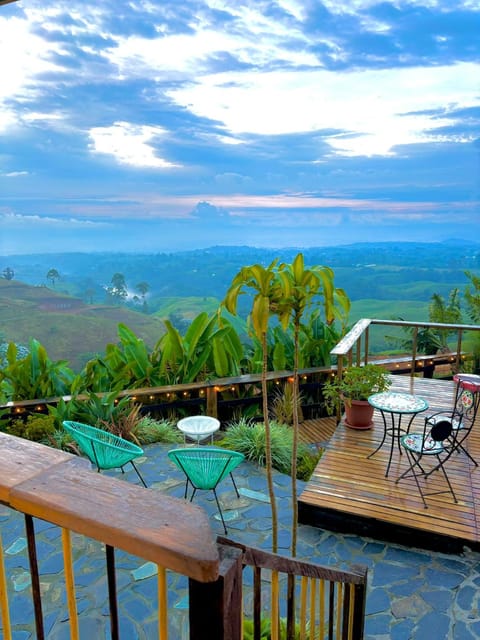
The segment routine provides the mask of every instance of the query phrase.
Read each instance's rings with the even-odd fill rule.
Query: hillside
[[[0,279],[0,323],[2,340],[27,344],[32,337],[36,338],[46,349],[52,360],[66,359],[75,370],[79,370],[91,355],[104,350],[107,343],[117,343],[117,327],[120,322],[127,324],[139,337],[143,338],[147,345],[153,346],[164,331],[164,326],[159,318],[139,313],[126,308],[98,305],[87,305],[81,300],[55,291],[46,287],[35,287],[13,280]]]
[[[98,253],[93,254],[71,253],[12,256],[0,256],[0,275],[7,267],[14,271],[15,280],[0,279],[0,338],[26,344],[32,335],[45,345],[52,359],[68,359],[77,370],[93,353],[103,352],[107,343],[117,341],[117,324],[124,322],[151,347],[164,331],[163,318],[169,318],[182,334],[193,318],[202,311],[214,312],[225,295],[235,275],[244,266],[256,263],[267,265],[274,260],[290,262],[300,250],[291,248],[267,249],[239,246],[221,247],[166,254]],[[377,243],[304,249],[306,265],[327,265],[334,269],[336,286],[344,288],[352,302],[351,323],[362,317],[395,318],[423,321],[428,320],[428,307],[434,292],[447,299],[453,288],[463,291],[468,281],[465,270],[480,274],[480,245],[476,243]],[[130,297],[123,307],[106,305],[106,291],[115,273],[124,277]],[[384,339],[371,331],[370,342],[371,350],[385,349]],[[239,314],[247,315],[252,300],[246,295],[239,298]],[[46,286],[48,269],[58,270],[59,276],[54,285]],[[139,289],[139,282],[148,285],[144,296]],[[149,314],[138,312],[144,305]]]

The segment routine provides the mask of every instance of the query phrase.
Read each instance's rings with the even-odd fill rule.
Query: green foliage
[[[264,423],[256,423],[241,417],[237,422],[231,424],[227,429],[223,438],[219,444],[223,447],[244,453],[246,459],[261,466],[266,466],[266,432]],[[281,473],[290,474],[291,470],[291,463],[293,439],[293,432],[290,426],[270,421],[271,437],[272,466]],[[300,479],[306,480],[305,474],[309,469],[313,470],[320,456],[311,452],[306,445],[300,444],[297,453],[297,468],[302,470],[302,475],[296,475]]]
[[[386,391],[389,387],[391,383],[388,371],[381,367],[372,363],[364,366],[352,366],[345,369],[341,378],[335,377],[327,381],[324,386],[323,391],[326,409],[331,413],[338,409],[340,401],[359,400],[367,400],[369,396],[374,393]]]
[[[53,416],[40,414],[30,414],[25,421],[21,419],[16,419],[9,423],[5,428],[6,433],[27,439],[32,441],[41,442],[45,442],[55,431],[55,420]]]
[[[139,410],[131,402],[131,398],[125,397],[118,399],[118,392],[114,391],[107,394],[88,393],[86,399],[74,398],[68,401],[61,399],[56,406],[49,406],[49,412],[55,419],[56,427],[61,428],[64,420],[73,420],[101,428],[105,428],[111,432],[131,440],[130,434],[136,423],[134,412]]]
[[[310,625],[306,624],[306,636],[301,633],[301,627],[299,623],[296,623],[294,633],[292,640],[301,640],[308,637],[309,640],[318,640],[319,636],[317,631],[312,637],[310,631]],[[272,636],[271,622],[271,618],[261,618],[260,636],[260,640],[271,640]],[[254,624],[252,619],[243,619],[243,640],[254,640]],[[279,640],[287,640],[287,620],[281,617],[279,627]]]
[[[7,363],[0,370],[0,387],[5,395],[13,400],[42,399],[65,395],[70,391],[70,386],[75,376],[65,361],[52,362],[49,358],[45,349],[37,340],[31,339],[29,345],[29,352],[24,358],[19,358],[19,349],[14,342],[9,343],[6,354]]]
[[[293,423],[294,409],[294,404],[295,400],[293,390],[293,385],[290,383],[285,383],[281,388],[277,387],[274,392],[270,407],[269,407],[271,418],[281,424],[291,425]],[[301,403],[300,397],[297,401]]]
[[[206,313],[200,313],[193,321],[183,337],[169,320],[165,320],[166,333],[160,340],[155,350],[154,356],[159,364],[159,369],[164,379],[166,384],[189,382],[217,377],[235,376],[241,373],[240,365],[243,357],[243,349],[239,339],[228,319],[217,314],[210,316]]]
[[[467,314],[470,319],[477,324],[480,323],[480,277],[466,270],[465,274],[470,281],[465,290],[465,300],[467,308]]]
[[[158,442],[168,444],[174,444],[181,443],[183,439],[182,435],[173,421],[167,419],[157,420],[148,415],[139,419],[134,430],[134,434],[137,440],[142,444],[149,444]]]

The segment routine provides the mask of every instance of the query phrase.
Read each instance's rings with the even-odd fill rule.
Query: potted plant
[[[344,422],[349,427],[357,429],[369,429],[373,424],[373,408],[368,402],[368,397],[374,393],[386,391],[390,387],[391,381],[387,370],[374,364],[369,364],[362,366],[352,366],[345,369],[341,378],[336,377],[326,382],[323,389],[324,400],[327,411],[331,414],[338,410],[342,401],[344,405],[346,418]]]

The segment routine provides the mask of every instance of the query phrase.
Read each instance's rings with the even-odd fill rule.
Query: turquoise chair
[[[72,421],[63,421],[63,428],[72,436],[77,443],[80,449],[97,468],[98,472],[107,469],[120,468],[124,472],[123,467],[130,462],[144,486],[148,487],[133,461],[133,459],[143,455],[143,451],[139,446],[109,432],[83,423]]]
[[[192,485],[193,491],[189,501],[192,501],[197,490],[209,490],[213,491],[225,533],[227,535],[227,530],[217,494],[216,489],[219,483],[229,474],[238,498],[239,494],[232,472],[244,459],[244,455],[238,452],[211,447],[193,447],[170,450],[167,455],[177,467],[183,471],[186,477],[186,481],[184,498],[187,499],[188,485]]]

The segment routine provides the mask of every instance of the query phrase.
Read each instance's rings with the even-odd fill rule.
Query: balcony
[[[32,618],[21,622],[41,639],[47,636],[42,600],[49,580],[45,575],[43,549],[35,537],[46,523],[52,527],[51,540],[62,559],[64,577],[60,584],[49,586],[57,590],[72,639],[79,637],[83,603],[78,598],[75,563],[83,561],[78,549],[100,551],[104,557],[104,580],[108,595],[108,612],[102,609],[102,615],[108,619],[107,630],[112,638],[129,637],[118,611],[119,592],[127,587],[118,578],[118,556],[123,563],[126,554],[156,566],[157,583],[154,611],[146,621],[159,637],[205,638],[205,617],[209,622],[209,638],[241,638],[241,597],[253,603],[251,614],[258,629],[261,617],[260,595],[264,590],[262,575],[272,575],[270,585],[280,584],[287,573],[297,576],[297,612],[301,625],[307,630],[306,616],[311,613],[316,624],[326,625],[336,637],[363,638],[366,585],[366,570],[340,571],[254,549],[214,535],[206,512],[197,506],[83,469],[81,460],[62,452],[1,434],[0,441],[4,472],[0,481],[0,502],[22,519],[27,542],[32,601]],[[340,531],[345,530],[414,545],[420,540],[424,545],[453,551],[468,543],[473,549],[478,547],[478,528],[474,506],[479,493],[475,473],[462,467],[453,482],[462,482],[461,504],[457,508],[441,500],[427,515],[420,509],[413,492],[399,487],[396,494],[384,477],[385,459],[382,452],[367,464],[366,456],[378,443],[378,429],[363,433],[350,432],[330,419],[307,421],[303,426],[311,439],[331,439],[310,483],[305,488],[299,500],[301,521]],[[449,407],[454,389],[452,382],[415,377],[420,362],[435,362],[435,356],[411,354],[406,359],[410,376],[393,375],[395,390],[408,390],[430,398],[431,407]],[[127,395],[157,401],[162,394],[204,391],[208,412],[215,414],[223,387],[256,383],[255,375],[236,378],[171,388],[125,391]],[[367,326],[381,321],[362,321],[363,330],[357,328],[335,348],[339,366],[332,371],[339,376],[345,361],[369,362]],[[2,559],[0,573],[3,638],[12,638],[10,611],[15,611],[17,597],[9,564]],[[183,579],[189,620],[179,637],[172,606],[171,587]],[[278,599],[278,589],[269,589],[263,600],[269,616],[277,620],[284,607]],[[460,326],[457,352],[446,356],[453,367],[469,358],[460,345],[463,331],[480,328]],[[8,408],[14,413],[55,400],[37,399],[30,402],[10,403]],[[330,374],[324,368],[300,372],[307,379]],[[272,385],[291,376],[291,372],[272,372],[269,376]],[[242,584],[243,571],[250,570],[253,577]],[[321,614],[318,619],[316,596],[321,593]],[[480,446],[480,441],[472,440],[473,455]],[[381,363],[396,369],[395,360]],[[86,588],[95,591],[100,587],[94,583]],[[365,341],[363,358],[360,342]]]

